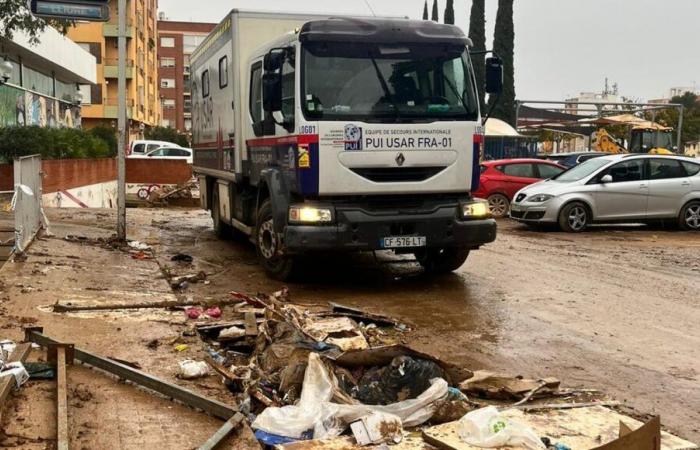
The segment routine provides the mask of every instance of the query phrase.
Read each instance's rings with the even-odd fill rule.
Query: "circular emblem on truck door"
[[[395,159],[396,162],[398,166],[402,166],[404,164],[405,160],[403,153],[398,153]]]

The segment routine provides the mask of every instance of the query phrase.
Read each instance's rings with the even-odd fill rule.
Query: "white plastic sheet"
[[[313,430],[313,438],[320,439],[339,436],[349,424],[375,411],[392,414],[400,418],[404,427],[418,426],[432,417],[437,403],[446,398],[449,386],[445,380],[438,378],[431,380],[431,387],[416,398],[388,405],[344,405],[330,402],[337,382],[328,372],[317,353],[310,353],[299,402],[295,405],[280,407],[268,407],[253,422],[252,427],[273,434],[292,438],[301,439],[309,430]]]

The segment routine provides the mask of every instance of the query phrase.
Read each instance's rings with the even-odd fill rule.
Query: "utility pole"
[[[126,131],[127,122],[126,107],[126,50],[127,0],[118,0],[118,138],[117,173],[118,177],[117,182],[117,205],[118,209],[117,226],[117,240],[126,241],[126,202],[125,163]]]

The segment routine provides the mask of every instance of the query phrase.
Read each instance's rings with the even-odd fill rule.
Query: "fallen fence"
[[[14,248],[16,252],[23,252],[34,238],[42,226],[42,170],[41,159],[39,155],[32,155],[18,158],[14,160],[14,193],[11,205],[14,211],[15,227],[15,243]]]

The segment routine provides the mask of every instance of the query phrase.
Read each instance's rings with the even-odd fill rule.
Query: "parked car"
[[[165,141],[149,140],[135,140],[131,142],[129,154],[130,158],[132,156],[145,155],[150,152],[159,148],[164,147],[179,147],[179,145],[177,144]]]
[[[546,159],[555,162],[568,168],[570,168],[589,160],[595,158],[602,156],[608,155],[610,153],[600,152],[574,152],[570,153],[559,153],[551,154],[547,155]]]
[[[643,222],[661,219],[675,219],[682,229],[700,231],[700,161],[689,158],[673,156],[627,154],[604,156],[587,161],[551,179],[525,187],[517,193],[511,207],[510,217],[523,223],[536,224],[546,223],[557,224],[565,231],[580,232],[592,223],[630,221]]]
[[[138,159],[145,159],[149,158],[158,159],[167,159],[186,160],[189,164],[193,164],[193,153],[192,149],[177,147],[161,147],[151,151],[144,155],[132,155],[131,158]]]
[[[504,159],[502,160],[486,161],[481,164],[481,172],[479,189],[472,194],[476,197],[488,199],[492,214],[496,217],[504,217],[508,214],[510,203],[517,191],[528,185],[558,175],[567,168],[552,162],[538,159]]]

